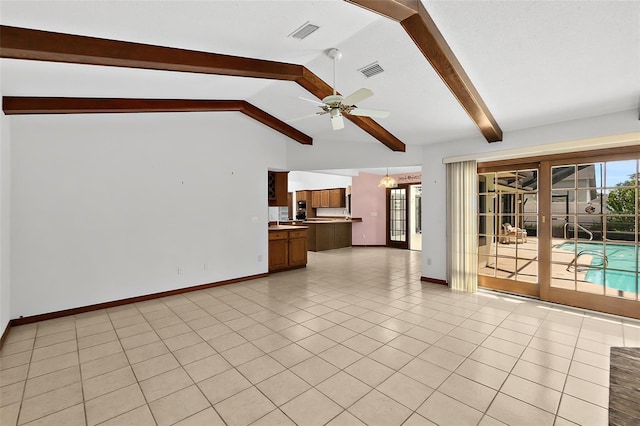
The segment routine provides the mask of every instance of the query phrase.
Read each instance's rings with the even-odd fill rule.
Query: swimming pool
[[[640,254],[633,245],[611,244],[604,245],[603,243],[585,242],[576,243],[572,242],[566,242],[555,247],[559,249],[574,253],[579,253],[583,251],[587,251],[600,254],[593,256],[585,277],[586,281],[601,285],[605,282],[607,287],[629,292],[637,293],[638,267],[640,259]],[[604,263],[604,255],[606,255],[607,263],[603,269]]]

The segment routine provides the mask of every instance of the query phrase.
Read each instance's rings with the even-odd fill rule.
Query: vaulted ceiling
[[[314,88],[333,83],[333,61],[324,52],[334,46],[345,54],[337,66],[337,90],[345,95],[365,86],[376,94],[358,105],[364,108],[391,110],[391,116],[371,123],[347,122],[344,130],[332,131],[327,115],[291,123],[293,139],[313,138],[314,142],[326,139],[357,142],[384,143],[394,150],[403,150],[400,144],[421,145],[459,139],[494,141],[505,131],[636,108],[640,97],[640,1],[563,1],[545,2],[377,0],[273,1],[23,1],[1,0],[0,23],[4,25],[288,63],[308,71],[307,84],[283,80],[121,67],[15,59],[0,58],[2,96],[121,98],[236,101],[232,109],[264,119],[269,116],[280,122],[317,111],[317,107],[298,98],[313,98]],[[320,28],[301,41],[288,35],[308,21]],[[385,71],[368,79],[357,70],[376,61]],[[437,37],[443,37],[447,42],[433,51]],[[222,104],[208,104],[213,112]],[[389,134],[380,138],[380,128]]]

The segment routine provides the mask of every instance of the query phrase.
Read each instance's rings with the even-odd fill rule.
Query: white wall
[[[384,145],[376,140],[369,142],[362,142],[323,140],[315,139],[312,146],[291,144],[287,146],[288,161],[289,169],[305,171],[314,170],[349,169],[357,169],[377,167],[410,166],[418,166],[422,153],[422,148],[418,146],[406,146],[406,152],[398,152],[392,151]]]
[[[295,191],[302,190],[310,190],[334,188],[345,188],[352,184],[352,177],[313,172],[295,171],[291,171],[288,175],[288,190],[295,193]]]
[[[0,111],[0,335],[3,333],[11,317],[10,257],[10,165],[10,135],[9,118]]]
[[[267,214],[267,168],[286,168],[286,144],[294,142],[239,113],[175,113],[48,116],[15,116],[11,118],[12,161],[11,224],[11,317],[26,316],[268,272]]]
[[[446,239],[446,166],[442,163],[443,158],[470,154],[471,157],[487,159],[490,152],[497,156],[500,151],[528,147],[536,147],[528,155],[542,155],[553,152],[555,143],[575,140],[575,151],[580,151],[580,139],[592,138],[640,131],[640,123],[637,109],[612,114],[504,133],[503,142],[489,144],[480,137],[474,140],[462,141],[426,146],[423,151],[422,162],[423,205],[422,214],[423,224],[422,275],[430,278],[446,280]]]

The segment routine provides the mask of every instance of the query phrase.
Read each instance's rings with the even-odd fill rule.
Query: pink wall
[[[360,173],[359,176],[352,177],[352,209],[351,213],[352,217],[362,218],[362,222],[353,222],[352,245],[386,245],[386,192],[384,188],[380,188],[376,185],[383,176],[365,173]]]

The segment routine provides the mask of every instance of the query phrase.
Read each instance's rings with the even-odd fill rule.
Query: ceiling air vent
[[[308,21],[288,35],[288,37],[291,37],[296,38],[301,40],[305,38],[314,32],[320,27],[309,23],[309,21]]]
[[[368,78],[380,73],[382,73],[384,70],[378,63],[377,61],[364,67],[359,69],[358,71],[360,71],[364,76]]]

